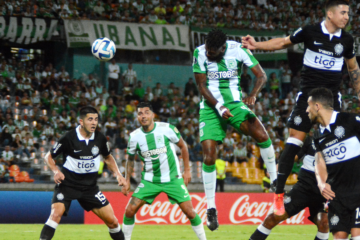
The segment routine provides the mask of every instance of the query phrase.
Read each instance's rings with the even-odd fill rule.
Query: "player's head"
[[[348,22],[349,20],[349,1],[347,0],[328,0],[325,5],[326,18],[334,25],[338,28],[344,28]]]
[[[316,88],[312,90],[311,90],[308,96],[309,96],[308,101],[308,107],[306,111],[312,123],[317,123],[319,118],[319,113],[320,115],[323,110],[333,110],[333,95],[331,91],[329,89],[325,88]]]
[[[98,124],[98,116],[99,116],[98,112],[94,107],[90,106],[85,106],[87,107],[82,107],[80,110],[80,119],[79,121],[81,126],[85,131],[87,134],[95,132],[96,128]]]
[[[208,34],[206,38],[205,47],[206,51],[206,55],[208,59],[208,60],[218,62],[221,60],[225,52],[226,48],[226,42],[227,38],[226,34],[219,29],[212,29]]]
[[[137,117],[140,124],[144,127],[148,127],[153,123],[154,115],[152,107],[153,106],[149,103],[151,102],[140,102],[137,106]]]

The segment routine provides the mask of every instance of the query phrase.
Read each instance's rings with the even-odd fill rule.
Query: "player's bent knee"
[[[322,218],[318,223],[318,230],[321,232],[327,232],[329,231],[329,227],[328,220],[327,218]]]
[[[119,223],[117,218],[116,217],[112,217],[114,218],[109,219],[106,223],[107,226],[112,229],[118,227],[118,225]]]
[[[184,214],[188,217],[186,218],[193,219],[196,217],[196,213],[194,209],[193,208],[189,208],[189,209],[184,211]]]

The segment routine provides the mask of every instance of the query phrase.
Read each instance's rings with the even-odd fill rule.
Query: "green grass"
[[[190,225],[183,225],[179,226],[173,225],[136,225],[132,235],[132,240],[160,240],[197,239]],[[53,239],[58,240],[111,240],[106,226],[104,225],[60,224]],[[0,224],[0,240],[35,240],[39,239],[40,233],[43,225],[39,224]],[[206,227],[207,240],[236,240],[247,240],[256,228],[256,225],[221,225],[218,231],[210,232]],[[314,239],[317,231],[316,227],[312,225],[306,226],[279,226],[274,229],[268,239],[271,240],[301,240]],[[333,239],[331,236],[329,239]]]

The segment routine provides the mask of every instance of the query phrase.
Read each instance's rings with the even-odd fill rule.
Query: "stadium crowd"
[[[128,69],[120,73],[120,85],[117,92],[112,87],[109,93],[105,86],[104,82],[90,74],[77,79],[71,77],[64,67],[56,70],[51,63],[45,64],[40,61],[34,63],[30,61],[22,62],[15,59],[6,59],[0,55],[1,60],[0,69],[0,144],[2,152],[1,165],[10,165],[14,162],[32,159],[32,153],[39,150],[39,142],[44,141],[55,141],[67,131],[76,127],[79,119],[78,113],[80,108],[87,105],[91,105],[98,109],[100,117],[98,130],[106,134],[112,145],[112,149],[119,148],[122,152],[126,150],[129,133],[140,126],[136,117],[136,104],[140,101],[151,101],[157,120],[168,122],[177,127],[190,148],[190,161],[202,161],[202,153],[199,135],[199,126],[198,122],[200,97],[195,82],[190,78],[184,86],[175,86],[173,82],[167,86],[163,86],[159,83],[153,88],[148,87],[144,88],[141,80],[136,79],[136,70]],[[272,72],[268,78],[267,85],[260,94],[253,110],[265,126],[274,144],[277,160],[281,152],[284,139],[286,139],[288,131],[285,124],[289,116],[296,97],[299,80],[299,73],[293,74],[286,63],[281,63],[279,76]],[[236,161],[240,162],[246,161],[251,157],[252,149],[255,144],[252,139],[239,134],[230,127],[224,142],[220,148],[219,158],[231,162]],[[343,110],[360,113],[360,105],[358,99],[352,97],[352,89],[348,75],[344,74],[342,91],[343,101]],[[251,78],[245,68],[240,79],[244,95],[251,90]],[[122,159],[117,159],[120,165]]]
[[[324,17],[324,10],[322,7],[325,0],[314,1],[308,0],[285,1],[265,0],[198,0],[181,0],[177,1],[163,0],[109,0],[105,1],[85,0],[56,0],[20,1],[0,1],[0,15],[7,16],[45,17],[52,18],[117,21],[126,22],[164,24],[182,24],[201,27],[216,27],[223,28],[265,30],[282,30],[286,32],[291,32],[296,29],[307,24],[320,22]],[[360,3],[356,3],[356,0],[351,0],[350,15],[350,20],[346,30],[354,34],[360,34]]]

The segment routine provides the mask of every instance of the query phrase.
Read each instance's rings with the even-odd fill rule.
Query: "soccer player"
[[[99,218],[103,220],[108,227],[112,239],[120,240],[124,240],[124,235],[116,217],[110,204],[97,185],[97,180],[101,154],[104,158],[104,160],[110,170],[115,173],[119,186],[126,188],[128,183],[119,171],[114,158],[110,153],[110,147],[105,136],[101,133],[95,131],[98,123],[98,113],[96,109],[89,106],[80,109],[80,124],[77,128],[66,133],[53,147],[50,152],[45,155],[44,159],[49,167],[54,172],[54,180],[56,184],[52,200],[51,213],[41,232],[40,240],[50,240],[53,236],[62,216],[67,216],[72,200],[77,200],[86,211],[93,211]],[[63,165],[61,170],[56,166],[53,159],[61,154],[63,155]]]
[[[274,149],[270,139],[264,127],[257,117],[247,106],[251,106],[255,104],[257,94],[267,80],[266,75],[259,63],[248,49],[244,49],[240,43],[233,41],[227,41],[226,35],[220,29],[215,29],[208,33],[205,44],[196,48],[194,52],[193,69],[197,85],[202,96],[202,100],[200,104],[199,134],[202,145],[204,162],[202,166],[203,181],[205,192],[207,199],[207,225],[210,230],[216,230],[219,226],[215,201],[216,172],[215,167],[217,145],[221,144],[226,135],[226,130],[228,124],[244,134],[253,137],[257,142],[260,148],[261,155],[265,162],[268,171],[270,175],[271,183],[276,179],[276,169]],[[243,64],[250,68],[257,80],[253,89],[249,95],[243,99],[240,84],[240,77]]]
[[[322,195],[328,200],[330,200],[328,213],[330,233],[331,231],[335,240],[340,240],[347,239],[350,232],[353,240],[360,240],[360,180],[359,176],[360,162],[360,117],[354,114],[334,111],[333,106],[333,97],[332,93],[329,89],[321,88],[317,88],[312,90],[309,94],[307,111],[311,122],[320,124],[320,137],[314,138],[315,156],[315,170],[318,186]]]
[[[144,203],[151,204],[158,195],[163,191],[167,195],[171,203],[177,203],[184,213],[189,219],[193,229],[199,240],[206,240],[204,228],[201,219],[193,208],[190,195],[186,187],[191,178],[188,149],[177,128],[167,123],[159,122],[154,123],[154,115],[151,104],[147,102],[142,102],[137,105],[138,120],[142,126],[131,133],[129,138],[127,151],[128,155],[126,170],[126,175],[127,187],[122,189],[123,194],[127,194],[130,189],[130,177],[134,170],[134,161],[136,152],[144,164],[141,182],[134,192],[125,210],[123,225],[125,240],[130,240],[135,221],[135,214]],[[181,175],[178,159],[175,150],[174,143],[181,149],[181,153],[184,163],[184,173]]]
[[[255,232],[251,235],[250,240],[265,240],[271,232],[272,229],[282,221],[297,214],[305,208],[308,207],[310,212],[309,220],[313,222],[317,226],[318,230],[315,240],[327,240],[329,237],[329,232],[327,215],[324,210],[324,205],[326,200],[321,194],[317,186],[317,181],[315,175],[314,160],[315,162],[315,150],[312,144],[314,138],[309,135],[306,139],[302,148],[297,155],[300,160],[304,155],[303,164],[299,172],[298,181],[293,187],[285,196],[285,214],[281,216],[278,216],[271,212],[265,219],[263,223],[259,225]]]
[[[308,25],[297,30],[290,36],[283,38],[277,38],[262,42],[256,42],[253,37],[247,36],[242,38],[242,42],[243,46],[251,50],[259,49],[262,50],[277,50],[286,48],[299,43],[304,43],[304,54],[300,90],[296,98],[296,104],[288,120],[289,134],[284,150],[279,160],[278,174],[274,199],[274,213],[279,216],[284,214],[285,211],[283,202],[284,192],[284,186],[293,166],[295,156],[301,148],[306,135],[311,130],[311,123],[306,113],[308,94],[311,89],[318,87],[324,87],[331,90],[334,96],[334,109],[338,111],[341,109],[341,96],[339,89],[342,79],[342,67],[345,60],[354,88],[356,96],[360,97],[360,72],[355,53],[354,39],[350,34],[342,30],[346,25],[349,19],[349,3],[345,0],[328,0],[325,6],[326,16],[326,20],[318,24]]]

